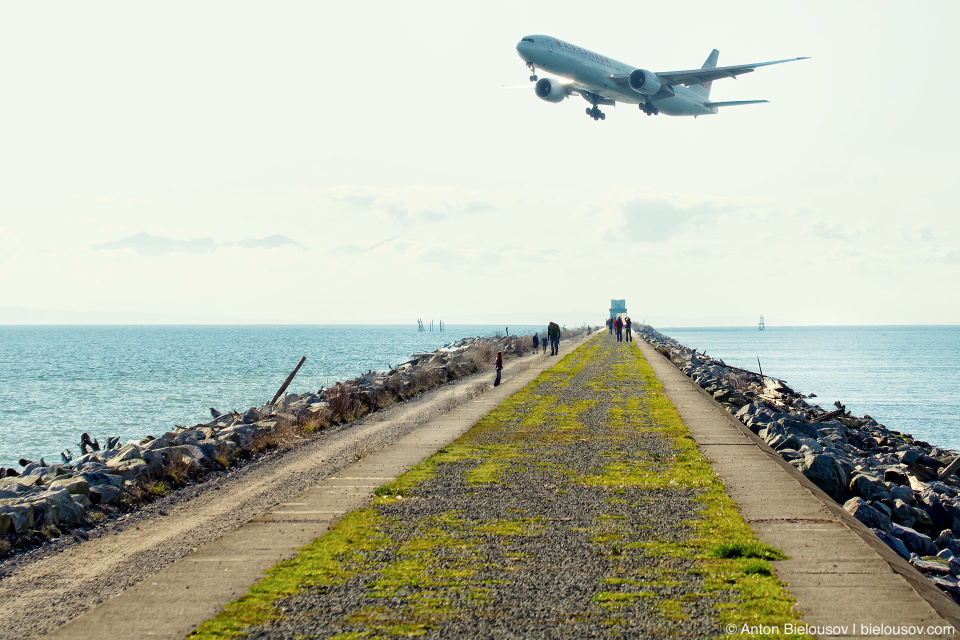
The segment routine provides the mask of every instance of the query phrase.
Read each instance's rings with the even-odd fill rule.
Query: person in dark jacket
[[[551,352],[551,356],[557,355],[559,350],[560,332],[561,334],[560,326],[554,322],[550,322],[548,325],[548,336],[550,340]]]
[[[626,341],[632,341],[632,333],[631,329],[632,325],[632,322],[629,316],[625,318],[624,323],[626,331]]]
[[[532,348],[535,355],[539,352],[539,338],[537,333],[535,333],[532,340]]]
[[[494,386],[498,386],[501,382],[501,377],[503,365],[502,356],[502,351],[498,351],[495,363],[496,373],[496,377],[494,382]]]
[[[623,323],[622,319],[618,316],[615,321],[615,330],[617,342],[622,342],[623,337],[622,332]]]

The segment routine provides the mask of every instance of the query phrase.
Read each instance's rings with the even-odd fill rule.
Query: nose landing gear
[[[594,119],[595,121],[600,120],[605,120],[605,114],[599,110],[598,106],[594,106],[594,107],[586,109],[586,114]]]

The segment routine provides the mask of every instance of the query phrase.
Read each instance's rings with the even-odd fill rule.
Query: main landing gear
[[[586,114],[591,117],[595,120],[605,120],[605,114],[599,110],[598,106],[594,106],[586,109]]]
[[[639,105],[641,110],[649,116],[654,115],[658,115],[659,111],[652,103],[648,102],[644,102]]]
[[[536,68],[533,62],[529,62],[525,64],[531,71],[531,75],[528,79],[532,82],[536,82],[538,80],[538,76],[536,74]]]

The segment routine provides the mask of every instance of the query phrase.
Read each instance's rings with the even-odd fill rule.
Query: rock
[[[939,551],[931,539],[927,536],[909,527],[893,523],[890,532],[904,543],[908,550],[921,556],[930,556],[935,555]]]
[[[129,443],[119,450],[117,454],[112,456],[107,462],[107,466],[115,468],[121,464],[127,461],[140,458],[142,449],[136,443]]]
[[[948,561],[954,557],[954,553],[948,548],[942,548],[937,556],[944,560]]]
[[[897,486],[889,490],[890,499],[897,499],[901,500],[905,503],[910,505],[914,504],[916,500],[914,492],[907,487]]]
[[[914,518],[913,513],[913,509],[902,500],[900,499],[894,499],[892,518],[896,521],[902,523],[908,520],[912,522]]]
[[[852,515],[868,527],[887,531],[891,531],[893,524],[888,516],[869,505],[866,501],[859,497],[853,497],[843,505],[844,510]]]
[[[121,492],[120,488],[109,484],[104,484],[91,487],[89,497],[92,504],[114,504],[118,502],[120,498]]]
[[[910,563],[920,570],[926,573],[932,573],[942,575],[950,575],[950,570],[949,565],[946,563],[937,561],[921,559],[911,558]]]
[[[884,471],[884,476],[883,478],[885,482],[891,482],[898,485],[904,485],[908,484],[908,479],[906,473],[896,468],[889,468]]]
[[[849,486],[851,493],[856,496],[860,496],[869,501],[889,499],[890,493],[880,480],[871,476],[861,474],[854,477]]]
[[[255,408],[250,408],[242,414],[241,420],[243,424],[251,424],[256,422],[260,420],[262,416],[259,411]]]
[[[898,454],[898,458],[901,463],[909,465],[914,463],[918,461],[922,454],[922,452],[916,449],[906,449],[908,450],[902,451]]]
[[[887,532],[880,529],[873,529],[873,532],[892,549],[905,558],[910,559],[910,553],[902,541],[898,538]]]
[[[831,455],[826,453],[807,455],[800,464],[800,472],[822,490],[838,501],[844,499],[848,484],[846,472],[842,465]]]
[[[22,502],[21,504],[11,505],[0,507],[0,511],[9,518],[10,522],[8,532],[23,533],[34,525],[35,521],[35,517],[33,509],[31,505]]]
[[[66,488],[70,494],[79,495],[86,495],[89,490],[89,483],[81,477],[74,477],[67,479],[56,480],[49,484],[51,489],[62,487]]]

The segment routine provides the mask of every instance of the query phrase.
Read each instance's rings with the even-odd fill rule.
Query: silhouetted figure
[[[100,451],[100,446],[98,440],[91,441],[89,434],[85,432],[81,435],[80,445],[81,455],[85,455],[91,451]]]
[[[554,322],[550,322],[548,325],[548,336],[550,340],[551,352],[551,356],[554,356],[558,354],[559,348],[560,335],[561,331],[559,325]]]
[[[496,373],[496,377],[494,382],[494,386],[498,386],[501,382],[501,377],[503,365],[502,356],[502,351],[498,351],[495,363]]]
[[[535,333],[532,340],[533,350],[534,354],[535,354],[539,352],[539,338],[537,333]]]

